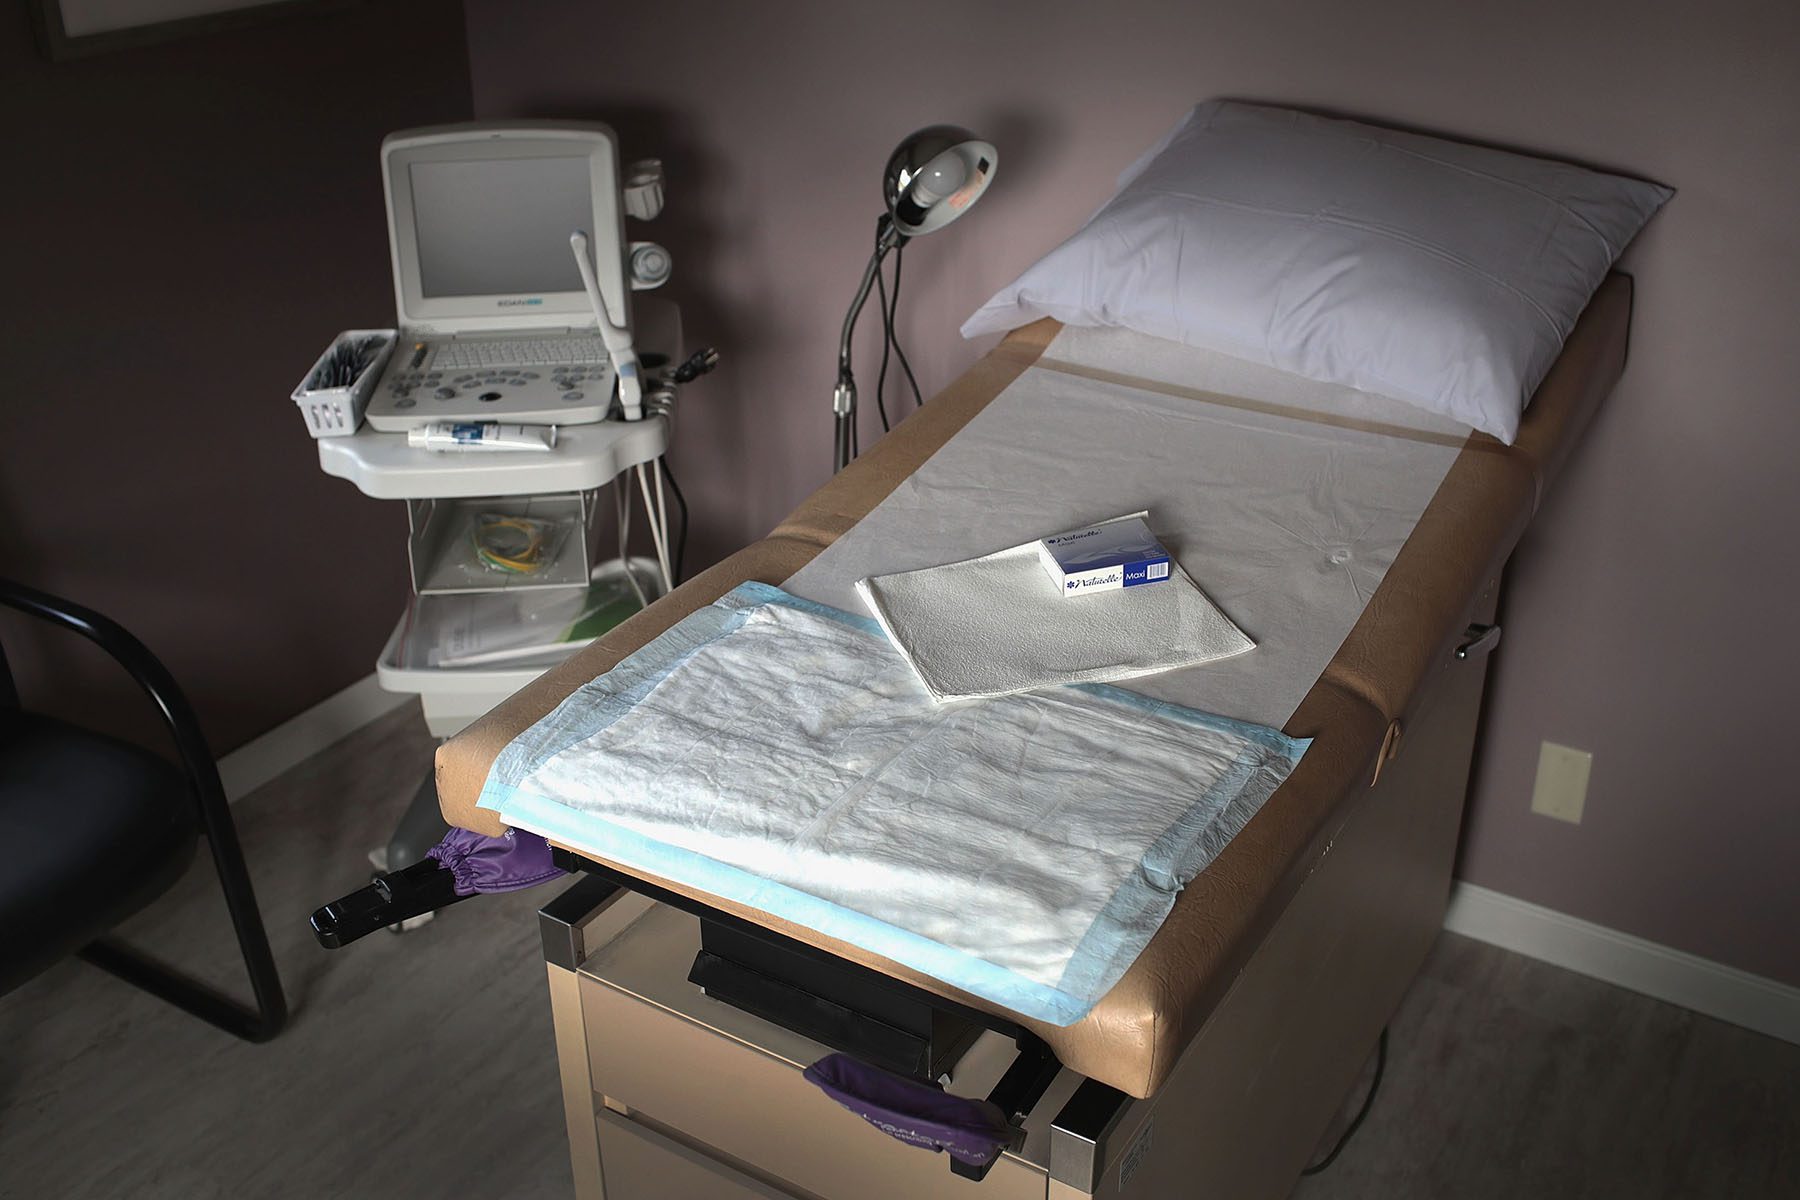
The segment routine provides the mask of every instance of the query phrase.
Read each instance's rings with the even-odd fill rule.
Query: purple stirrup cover
[[[851,1112],[900,1142],[933,1150],[941,1150],[972,1166],[983,1166],[995,1158],[1011,1137],[1004,1115],[990,1102],[953,1096],[934,1087],[867,1065],[843,1054],[830,1054],[805,1069],[803,1077]]]
[[[550,848],[543,837],[526,831],[510,830],[498,837],[491,837],[453,826],[442,841],[426,853],[454,875],[454,892],[460,896],[518,890],[550,880],[566,873],[552,864]]]

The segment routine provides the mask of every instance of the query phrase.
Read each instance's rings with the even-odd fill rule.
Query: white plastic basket
[[[393,350],[397,334],[393,329],[351,330],[342,332],[320,356],[292,394],[292,399],[300,409],[312,437],[320,438],[351,435],[360,427],[364,410]],[[341,346],[372,337],[383,339],[380,350],[350,385],[323,388],[313,387],[326,363]]]

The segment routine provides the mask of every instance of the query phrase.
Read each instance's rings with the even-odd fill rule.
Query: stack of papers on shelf
[[[521,667],[559,660],[603,634],[642,608],[639,598],[621,571],[599,577],[585,589],[551,588],[515,588],[497,592],[415,596],[410,604],[399,657],[407,667],[454,669],[489,667]]]

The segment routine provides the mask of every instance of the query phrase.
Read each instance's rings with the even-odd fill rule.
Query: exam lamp
[[[902,248],[908,239],[941,229],[966,212],[990,185],[997,162],[996,148],[966,130],[948,124],[922,128],[904,139],[888,158],[882,181],[886,210],[878,220],[875,246],[843,325],[838,352],[838,376],[833,398],[836,427],[835,470],[842,470],[856,453],[855,421],[857,393],[851,367],[851,339],[858,317],[888,253]],[[884,313],[884,335],[893,347],[892,309]],[[896,265],[895,300],[898,293],[898,269]]]

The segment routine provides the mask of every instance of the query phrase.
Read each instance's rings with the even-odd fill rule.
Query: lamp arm
[[[849,431],[856,412],[856,388],[851,365],[851,342],[855,326],[886,254],[905,240],[885,213],[880,220],[876,245],[868,261],[854,298],[843,323],[838,350],[838,372],[833,394],[833,405],[837,429],[834,470],[840,470],[849,464]]]

